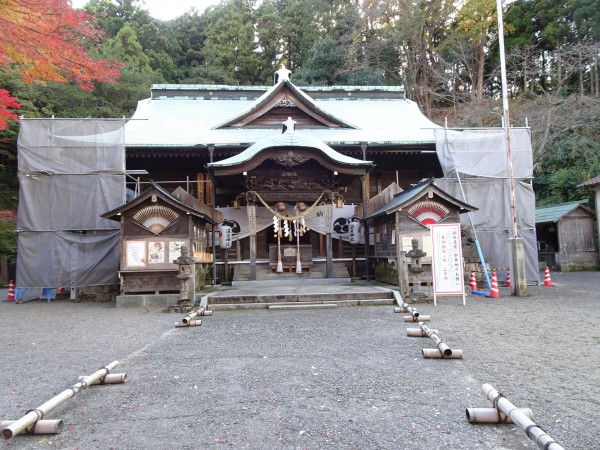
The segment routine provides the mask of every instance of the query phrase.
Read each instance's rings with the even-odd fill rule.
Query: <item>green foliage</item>
[[[11,222],[0,222],[0,255],[4,255],[8,256],[9,260],[15,260],[17,253],[17,238],[18,236],[15,230],[15,224]]]
[[[97,84],[95,91],[84,91],[72,84],[47,83],[27,86],[13,72],[0,71],[0,85],[15,95],[23,107],[17,112],[27,117],[112,117],[131,116],[139,100],[149,96],[151,83],[272,84],[274,71],[283,65],[292,70],[295,84],[330,85],[404,85],[408,97],[417,102],[425,114],[440,121],[450,115],[451,126],[499,126],[501,117],[498,48],[493,0],[472,0],[457,3],[440,0],[406,2],[397,0],[225,0],[201,14],[194,9],[173,21],[163,22],[150,17],[142,0],[90,0],[86,6],[107,38],[99,57],[115,56],[124,63],[121,79],[114,85]],[[565,201],[578,196],[578,183],[600,174],[600,132],[596,124],[600,122],[598,48],[600,37],[599,0],[517,0],[509,3],[504,18],[512,122],[523,124],[527,117],[533,135],[536,194],[539,202]],[[17,122],[0,136],[0,168],[11,176],[0,176],[0,193],[6,208],[15,206]]]
[[[255,39],[252,8],[248,1],[229,0],[207,12],[209,24],[206,30],[206,39],[202,54],[207,65],[220,68],[222,72],[221,77],[233,76],[238,84],[254,84],[257,80],[256,68],[259,61]]]

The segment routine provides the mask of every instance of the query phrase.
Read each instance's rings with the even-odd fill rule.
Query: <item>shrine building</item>
[[[289,70],[281,69],[276,73],[273,86],[177,85],[152,85],[150,97],[139,102],[135,113],[126,126],[126,165],[129,174],[136,174],[128,186],[132,191],[143,192],[151,181],[170,191],[180,187],[222,215],[222,224],[230,226],[233,233],[232,246],[228,249],[216,247],[215,254],[219,279],[256,280],[279,272],[282,276],[325,277],[366,277],[376,258],[362,240],[352,237],[352,224],[365,215],[363,205],[393,184],[404,191],[424,179],[443,177],[442,170],[437,156],[434,130],[439,127],[422,114],[416,103],[406,98],[402,86],[295,86]]]

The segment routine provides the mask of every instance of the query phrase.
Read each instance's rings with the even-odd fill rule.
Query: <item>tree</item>
[[[254,29],[253,12],[254,1],[250,0],[227,0],[216,7],[207,11],[209,22],[206,32],[207,39],[204,43],[203,54],[206,66],[204,68],[210,71],[218,67],[223,79],[234,78],[238,84],[253,84],[256,80],[256,69],[258,60]]]
[[[94,59],[86,49],[97,43],[100,36],[93,26],[92,17],[82,11],[73,10],[67,0],[0,0],[0,66],[3,71],[19,73],[25,83],[33,83],[53,81],[62,82],[75,81],[82,89],[93,89],[93,81],[114,82],[119,76],[118,69],[120,65],[114,61]],[[8,119],[13,118],[10,108],[16,108],[16,99],[4,92],[0,96],[0,130],[6,129]]]
[[[174,37],[180,49],[174,62],[177,70],[176,79],[172,82],[189,83],[196,82],[190,78],[190,74],[196,68],[204,65],[204,56],[202,52],[206,38],[206,29],[209,25],[207,17],[207,14],[199,14],[197,10],[191,9],[190,11],[171,22]]]
[[[484,95],[485,66],[486,60],[486,52],[492,33],[497,27],[496,0],[468,0],[463,5],[458,14],[456,26],[456,30],[463,39],[469,42],[473,45],[474,53],[474,66],[472,70],[473,75],[472,86],[473,92],[478,100],[482,100]]]

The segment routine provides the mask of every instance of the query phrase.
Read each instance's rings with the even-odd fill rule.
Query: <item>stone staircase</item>
[[[229,287],[224,287],[204,297],[208,308],[214,310],[235,309],[315,309],[332,308],[343,306],[390,305],[396,304],[392,288],[360,282],[351,282],[344,279],[313,279],[309,281],[294,281],[278,280],[248,281],[243,284]]]
[[[295,271],[278,273],[270,269],[268,264],[257,264],[256,269],[256,281],[286,281],[319,280],[326,279],[326,265],[325,261],[314,261],[311,271],[303,270],[302,273],[296,273]],[[250,268],[249,264],[236,264],[234,270],[232,284],[237,285],[244,282],[250,281]],[[350,276],[344,262],[339,262],[333,261],[333,279],[350,281]]]

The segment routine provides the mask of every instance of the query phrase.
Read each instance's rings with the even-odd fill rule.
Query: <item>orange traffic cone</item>
[[[553,286],[550,275],[549,268],[550,267],[546,266],[545,271],[544,286],[553,287]]]
[[[477,285],[475,273],[472,269],[471,273],[470,280],[469,284],[470,290],[477,290]]]
[[[507,275],[506,283],[505,286],[507,287],[511,287],[511,279],[510,270],[508,270]]]
[[[495,272],[492,272],[492,278],[491,285],[490,298],[500,298],[498,286],[497,277]]]
[[[15,290],[14,281],[12,280],[10,280],[9,285],[7,301],[8,302],[14,301],[15,295]]]

